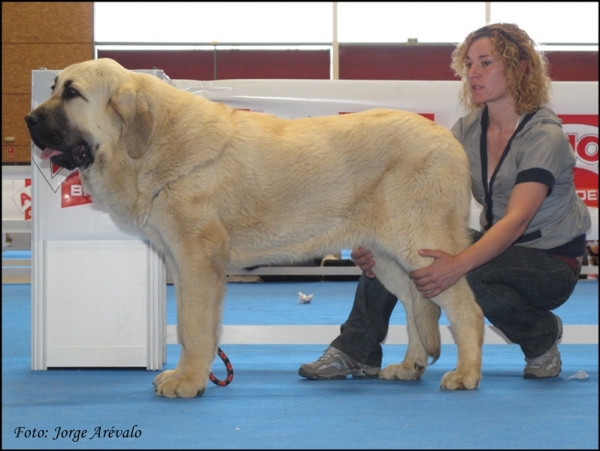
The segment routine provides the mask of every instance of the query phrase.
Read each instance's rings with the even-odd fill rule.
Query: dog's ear
[[[130,157],[136,159],[141,158],[148,147],[153,134],[155,124],[150,105],[144,93],[135,82],[129,82],[122,85],[116,93],[111,98],[110,105],[120,117],[123,125],[122,136],[127,150]]]

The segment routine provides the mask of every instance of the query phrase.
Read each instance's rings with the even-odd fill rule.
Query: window
[[[491,2],[491,18],[493,22],[515,22],[528,33],[535,42],[546,44],[596,44],[595,49],[597,50],[599,30],[598,25],[598,16],[599,10],[597,2],[495,2]]]
[[[468,33],[480,27],[485,25],[485,2],[418,2],[388,2],[384,3],[374,2],[366,2],[349,3],[343,2],[338,5],[338,42],[367,43],[373,42],[384,43],[405,43],[410,39],[417,39],[419,43],[457,43],[462,41]]]
[[[101,43],[164,43],[208,44],[217,42],[224,43],[329,43],[332,39],[331,29],[333,10],[331,3],[277,2],[188,2],[159,2],[153,3],[139,2],[96,2],[94,12],[95,42]]]
[[[95,2],[94,21],[95,41],[99,44],[117,43],[206,45],[217,42],[227,44],[330,44],[333,39],[333,2]],[[422,43],[460,43],[469,32],[485,24],[488,13],[490,22],[516,22],[529,33],[536,42],[558,44],[584,44],[597,51],[598,37],[598,2],[593,2],[338,2],[337,7],[338,42],[343,43],[404,43],[413,38]]]

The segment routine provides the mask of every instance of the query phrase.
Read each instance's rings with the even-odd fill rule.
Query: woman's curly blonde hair
[[[536,49],[536,45],[526,32],[514,24],[498,23],[485,26],[469,34],[464,41],[453,51],[451,67],[457,76],[462,78],[462,86],[460,92],[460,101],[468,110],[472,111],[484,106],[473,102],[470,91],[465,62],[468,50],[473,42],[481,38],[488,37],[491,42],[493,55],[504,69],[504,73],[508,79],[508,91],[515,101],[515,109],[518,114],[529,113],[533,112],[549,101],[549,89],[551,81],[547,71],[548,63],[544,54]],[[521,60],[526,62],[526,69],[521,64]]]

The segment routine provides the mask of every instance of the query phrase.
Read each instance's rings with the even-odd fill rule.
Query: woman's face
[[[478,39],[471,44],[468,50],[465,60],[465,64],[467,68],[467,76],[473,101],[478,104],[487,104],[488,106],[496,102],[507,100],[508,90],[507,91],[508,79],[504,74],[504,70],[497,59],[492,54],[492,46],[490,38],[484,37]]]

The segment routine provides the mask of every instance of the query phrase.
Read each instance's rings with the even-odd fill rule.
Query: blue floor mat
[[[30,371],[30,285],[3,285],[2,316],[2,446],[6,449],[125,449],[251,449],[432,449],[598,449],[598,345],[560,345],[564,368],[559,378],[539,382],[521,378],[524,362],[519,348],[513,345],[484,345],[483,350],[483,377],[480,388],[474,391],[445,392],[438,389],[442,374],[455,368],[456,346],[443,345],[441,359],[428,368],[422,380],[409,382],[371,380],[307,381],[296,375],[300,364],[316,359],[325,347],[317,345],[228,345],[225,350],[234,367],[234,383],[224,388],[209,383],[203,397],[189,400],[156,398],[151,383],[158,372],[130,369],[105,369]],[[224,315],[228,324],[340,324],[349,313],[355,284],[344,282],[321,282],[313,284],[230,284]],[[564,305],[561,315],[572,324],[597,322],[597,282],[579,284],[574,297]],[[384,345],[384,365],[401,361],[406,345]],[[166,369],[175,368],[180,352],[179,345],[168,345]],[[316,294],[312,304],[302,305],[298,303],[297,290]],[[226,377],[222,362],[216,359],[212,368],[218,378]],[[588,374],[587,380],[563,379],[581,370]],[[32,437],[34,429],[42,437]]]

